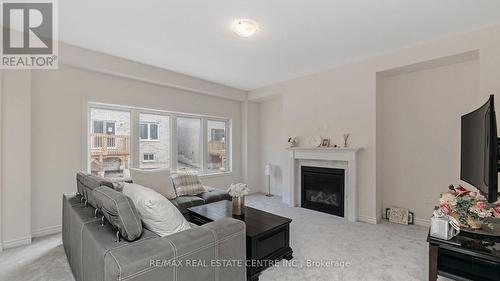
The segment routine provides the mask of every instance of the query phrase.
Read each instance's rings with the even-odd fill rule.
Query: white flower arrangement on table
[[[238,183],[234,184],[235,183],[231,184],[227,191],[231,197],[241,197],[245,196],[249,194],[249,189],[247,184],[242,183]]]

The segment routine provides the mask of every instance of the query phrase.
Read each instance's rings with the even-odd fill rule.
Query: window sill
[[[231,171],[227,171],[229,172],[223,172],[217,173],[203,174],[198,176],[203,179],[204,178],[208,178],[225,177],[230,176],[234,173]]]

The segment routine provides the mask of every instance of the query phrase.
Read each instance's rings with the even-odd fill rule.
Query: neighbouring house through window
[[[197,174],[201,173],[202,156],[201,152],[203,147],[201,143],[201,128],[202,123],[200,118],[182,117],[178,117],[176,122],[177,126],[177,170],[189,173]]]
[[[144,122],[145,123],[140,123],[140,136],[141,140],[157,140],[159,139],[159,135],[158,128],[159,130],[159,125],[158,123],[154,123]]]
[[[227,122],[222,121],[207,120],[208,136],[208,148],[207,171],[209,173],[216,173],[225,172],[228,168],[228,161],[226,137],[226,132]]]
[[[89,168],[91,173],[101,176],[115,178],[127,176],[130,163],[131,150],[130,141],[131,129],[130,125],[131,119],[131,115],[130,111],[124,110],[119,110],[104,108],[96,108],[90,107],[90,134],[88,140],[90,141],[89,154]]]
[[[115,135],[116,124],[114,121],[94,120],[93,119],[92,133],[97,134]],[[108,138],[107,139],[108,147],[114,147],[115,145],[115,139],[111,137],[110,137]],[[103,139],[99,138],[95,138],[93,143],[93,147],[102,147],[102,143],[98,141]]]
[[[144,169],[171,168],[171,160],[170,116],[163,114],[141,113],[139,115],[139,128],[140,134],[139,151],[139,155],[142,155],[141,160],[139,164],[139,168]]]
[[[88,166],[91,173],[107,177],[129,177],[129,167],[145,169],[170,168],[173,173],[184,172],[202,175],[211,174],[226,173],[231,171],[230,138],[230,119],[183,113],[168,112],[160,110],[129,107],[95,103],[89,103],[89,117],[88,122],[89,130],[88,143],[89,159]]]
[[[155,154],[153,153],[147,153],[143,154],[143,161],[146,162],[154,162],[155,160]]]

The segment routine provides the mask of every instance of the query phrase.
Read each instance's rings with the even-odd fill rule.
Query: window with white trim
[[[144,169],[169,168],[174,172],[181,171],[201,175],[226,173],[231,172],[231,152],[230,148],[231,132],[231,121],[226,118],[171,112],[152,109],[147,109],[95,103],[89,103],[89,112],[88,129],[92,136],[89,140],[89,160],[91,152],[94,163],[89,162],[89,171],[95,172],[95,163],[101,158],[95,154],[101,150],[103,158],[109,158],[108,162],[98,166],[98,173],[105,176],[127,176],[129,166]],[[106,142],[105,149],[102,149],[104,140]]]
[[[171,160],[170,120],[170,116],[166,114],[157,114],[142,112],[139,115],[139,133],[140,137],[139,148],[139,154],[143,156],[139,164],[139,168],[144,169],[171,168],[170,158]],[[144,155],[148,155],[145,158]]]
[[[115,135],[116,123],[115,121],[93,120],[92,121],[92,134],[97,135]],[[102,138],[93,138],[92,141],[92,148],[102,148],[103,144],[102,143]],[[107,146],[113,148],[115,147],[115,139],[111,137],[110,137],[108,138],[107,139]]]
[[[143,156],[143,161],[146,162],[155,162],[155,154],[153,153],[144,153]]]
[[[141,122],[140,125],[140,139],[142,140],[155,141],[159,140],[159,124],[157,123],[145,122]]]
[[[126,176],[130,166],[131,148],[130,144],[131,138],[131,111],[117,108],[99,107],[90,106],[89,109],[89,121],[90,127],[88,131],[87,144],[88,158],[88,172],[105,177],[117,178]]]
[[[225,172],[228,168],[229,163],[228,160],[228,152],[226,138],[226,130],[228,126],[228,121],[207,120],[207,150],[208,154],[207,165],[206,173],[218,173]]]
[[[200,118],[182,117],[176,117],[177,135],[177,161],[176,166],[177,170],[194,174],[198,174],[202,173],[202,156],[201,152],[203,148],[201,141],[201,131],[202,121]]]

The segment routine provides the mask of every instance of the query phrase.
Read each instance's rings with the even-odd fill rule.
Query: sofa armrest
[[[199,281],[220,280],[246,280],[246,274],[245,260],[246,254],[245,224],[238,220],[228,218],[183,231],[169,236],[152,238],[128,244],[108,251],[104,256],[105,270],[104,280],[129,280],[133,281],[144,280],[180,280]]]

